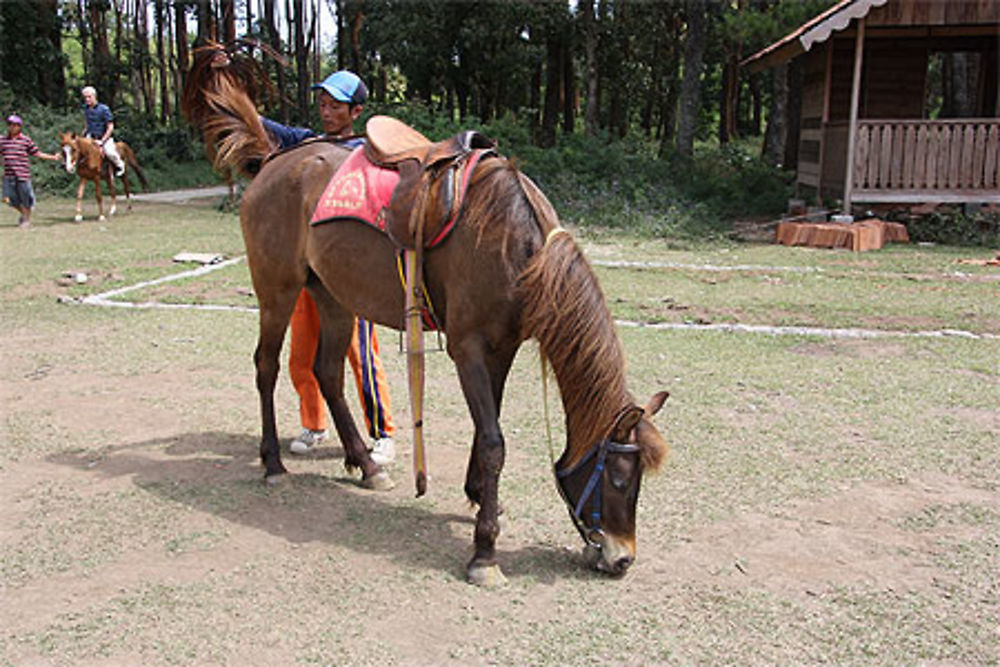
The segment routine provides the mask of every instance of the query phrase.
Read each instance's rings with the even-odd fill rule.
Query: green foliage
[[[928,215],[908,219],[906,223],[911,240],[917,242],[933,242],[951,245],[970,246],[1000,247],[1000,213],[975,213],[971,214],[959,213],[934,212]]]

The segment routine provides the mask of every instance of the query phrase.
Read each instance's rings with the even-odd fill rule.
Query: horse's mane
[[[620,411],[635,403],[625,387],[625,361],[614,323],[595,275],[570,234],[559,232],[545,240],[550,231],[560,228],[558,216],[546,197],[529,179],[505,159],[480,162],[470,185],[470,193],[478,183],[477,196],[469,198],[463,220],[485,221],[491,218],[490,211],[509,211],[508,224],[479,227],[479,235],[504,234],[500,243],[516,284],[522,309],[521,324],[523,337],[536,339],[556,375],[566,415],[568,440],[565,464],[571,465],[580,459],[590,447],[608,435]],[[517,212],[511,201],[524,202],[525,224],[516,224]],[[644,463],[652,464],[660,458],[657,452],[643,452]],[[527,262],[517,265],[526,250],[531,255]]]
[[[262,66],[249,56],[214,42],[211,42],[194,50],[193,65],[187,75],[182,100],[182,108],[190,123],[202,130],[205,144],[217,170],[235,169],[252,179],[265,157],[276,150],[277,146],[264,128],[256,107],[255,99],[263,91],[268,90],[270,85]]]

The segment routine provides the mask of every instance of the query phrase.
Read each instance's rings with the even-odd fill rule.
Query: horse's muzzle
[[[583,552],[584,558],[590,568],[616,577],[624,575],[635,559],[634,548],[630,548],[629,544],[612,537],[606,535],[602,537],[602,543],[600,548],[590,544],[586,545]]]

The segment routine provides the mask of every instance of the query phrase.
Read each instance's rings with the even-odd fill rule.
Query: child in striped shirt
[[[31,226],[30,216],[36,201],[32,186],[29,156],[36,156],[47,160],[58,161],[60,156],[42,152],[28,136],[22,133],[23,122],[19,116],[13,114],[7,117],[7,134],[0,137],[0,155],[2,155],[4,167],[3,182],[3,200],[21,213],[18,222],[19,228],[27,228]]]

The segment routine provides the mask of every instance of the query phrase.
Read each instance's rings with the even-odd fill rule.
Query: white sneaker
[[[313,430],[305,428],[300,435],[291,441],[289,448],[290,452],[297,454],[307,454],[317,445],[328,437],[328,430]]]
[[[371,453],[371,458],[376,464],[383,465],[394,462],[395,456],[395,448],[393,439],[390,437],[385,437],[375,440]]]

